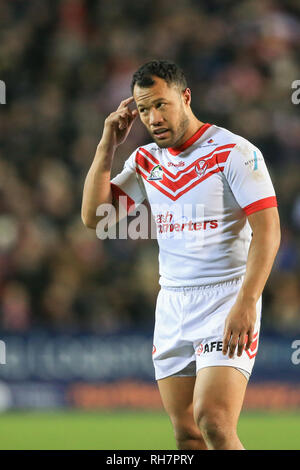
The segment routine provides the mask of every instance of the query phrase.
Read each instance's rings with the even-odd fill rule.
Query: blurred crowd
[[[12,0],[0,2],[0,79],[6,82],[6,104],[0,107],[0,327],[7,330],[22,331],[42,327],[64,330],[89,330],[107,332],[152,326],[158,285],[158,250],[155,240],[99,240],[93,231],[84,227],[80,215],[84,179],[92,161],[106,115],[115,109],[121,100],[129,96],[132,73],[145,61],[155,58],[166,58],[178,62],[185,72],[192,92],[192,108],[201,121],[217,124],[247,138],[261,149],[270,171],[277,194],[282,225],[282,243],[264,295],[264,326],[282,331],[300,331],[300,239],[300,187],[299,183],[300,121],[300,105],[292,104],[292,82],[300,78],[300,4],[298,0],[275,1],[185,0],[57,0]],[[126,143],[119,148],[114,162],[113,176],[120,171],[126,158],[137,146],[150,142],[140,122],[136,123]]]

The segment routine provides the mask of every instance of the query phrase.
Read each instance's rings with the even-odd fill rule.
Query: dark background
[[[175,60],[185,71],[192,94],[192,108],[199,119],[228,129],[247,138],[262,150],[276,190],[282,226],[282,244],[264,294],[263,327],[274,331],[300,333],[299,244],[300,218],[299,158],[300,144],[300,106],[291,103],[292,82],[300,78],[300,5],[298,0],[278,1],[206,1],[86,0],[14,0],[0,3],[0,79],[5,81],[7,90],[6,104],[0,106],[0,325],[3,331],[23,333],[39,328],[63,331],[92,331],[106,334],[133,328],[152,328],[158,284],[158,251],[155,240],[98,240],[93,232],[83,226],[80,215],[83,184],[100,138],[105,117],[118,106],[119,102],[130,95],[130,83],[133,72],[144,62],[154,57]],[[122,169],[124,161],[136,147],[150,141],[140,123],[136,123],[127,142],[119,149],[114,162],[113,176]]]

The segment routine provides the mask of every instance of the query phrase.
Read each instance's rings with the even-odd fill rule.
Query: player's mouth
[[[170,131],[168,129],[164,128],[159,128],[161,129],[156,129],[153,133],[158,140],[163,139],[167,137]]]

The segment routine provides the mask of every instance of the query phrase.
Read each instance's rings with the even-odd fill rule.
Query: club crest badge
[[[148,178],[147,178],[149,181],[162,180],[163,176],[163,171],[160,165],[159,164],[152,168],[152,169]]]
[[[195,170],[199,177],[202,177],[205,173],[208,167],[208,163],[206,161],[202,160],[200,160],[195,166]]]

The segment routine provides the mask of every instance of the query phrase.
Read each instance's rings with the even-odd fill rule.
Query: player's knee
[[[180,450],[188,449],[190,441],[197,439],[196,435],[192,432],[192,430],[186,427],[174,427],[174,434],[176,442],[177,448]]]
[[[174,433],[175,438],[177,447],[180,450],[194,449],[201,448],[201,444],[205,445],[204,441],[200,432],[195,423],[186,423],[181,421],[177,419],[173,419],[172,421]]]
[[[199,409],[195,415],[195,420],[197,424],[199,429],[203,435],[205,440],[209,442],[214,443],[222,441],[228,437],[228,435],[235,431],[233,426],[223,410],[213,410],[209,409]]]
[[[178,450],[201,450],[206,449],[206,445],[204,440],[202,436],[197,434],[197,433],[192,431],[192,430],[181,429],[174,432],[175,436],[176,444]]]

